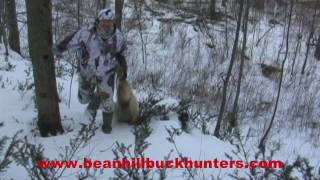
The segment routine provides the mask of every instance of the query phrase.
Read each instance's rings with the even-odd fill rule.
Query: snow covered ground
[[[32,75],[32,73],[28,75],[24,71],[30,68],[31,63],[13,52],[10,52],[9,61],[13,66],[12,71],[0,71],[1,82],[0,97],[1,120],[4,124],[0,132],[0,137],[5,136],[11,137],[18,131],[22,129],[21,137],[27,136],[30,142],[34,144],[41,144],[45,147],[44,156],[51,159],[59,159],[59,153],[63,153],[62,151],[63,147],[68,146],[70,138],[75,137],[80,129],[80,123],[88,124],[89,122],[84,114],[85,106],[81,105],[74,96],[77,91],[77,81],[72,84],[72,94],[70,108],[68,108],[67,99],[63,99],[60,105],[62,121],[64,127],[70,127],[70,132],[54,137],[40,138],[38,132],[34,130],[36,126],[35,122],[36,114],[33,101],[33,91],[19,91],[19,83],[25,83]],[[194,130],[191,134],[184,133],[176,139],[179,150],[185,156],[195,160],[200,160],[227,159],[225,153],[232,154],[233,147],[229,144],[219,140],[212,136],[204,135],[198,130]],[[134,138],[131,125],[114,122],[113,127],[112,134],[106,135],[100,129],[100,125],[96,134],[90,141],[87,146],[76,155],[74,160],[85,157],[97,160],[111,160],[115,158],[112,151],[116,141],[129,145],[134,144]],[[180,127],[176,114],[170,114],[170,121],[161,121],[156,119],[152,119],[151,126],[153,130],[151,136],[146,140],[152,144],[145,152],[146,156],[154,160],[163,160],[174,147],[167,140],[168,134],[165,127],[171,128],[171,126],[176,128]],[[20,167],[13,164],[5,173],[1,174],[1,179],[29,179],[27,173]],[[213,169],[206,169],[199,174],[199,178],[202,172],[206,178],[210,177],[210,175],[224,177],[227,172],[231,172],[231,170]],[[61,97],[68,97],[70,79],[62,79],[58,78],[58,83],[66,88],[60,93]],[[168,178],[173,179],[181,179],[183,171],[182,169],[173,169],[168,171]],[[113,177],[112,169],[105,169],[103,174],[99,176],[102,180],[108,177]],[[67,170],[64,179],[77,179],[71,175],[76,170]],[[97,117],[97,125],[102,124],[101,115]],[[172,160],[178,156],[174,150],[171,156]],[[4,59],[3,51],[1,51],[0,61],[3,63]]]
[[[70,139],[76,136],[80,128],[80,123],[88,124],[89,122],[84,114],[85,106],[80,104],[75,96],[77,89],[77,80],[75,75],[71,88],[71,93],[70,109],[68,105],[70,77],[64,76],[58,79],[59,87],[63,87],[59,93],[62,100],[60,107],[62,122],[65,129],[68,129],[66,133],[55,137],[41,138],[36,130],[36,113],[33,98],[34,98],[33,91],[24,89],[32,84],[32,78],[31,65],[30,61],[22,58],[11,50],[8,59],[13,68],[9,71],[0,71],[1,86],[0,93],[0,98],[1,120],[4,124],[0,132],[0,137],[5,136],[11,137],[18,131],[22,129],[23,133],[19,136],[26,136],[32,144],[42,144],[44,147],[44,156],[50,159],[59,159],[59,154],[62,153],[64,147],[69,145]],[[217,139],[209,135],[203,135],[200,130],[193,129],[191,134],[182,133],[176,140],[177,146],[180,152],[185,156],[195,160],[208,160],[217,158],[223,160],[228,160],[225,154],[233,155],[235,147],[228,143]],[[132,126],[125,124],[114,122],[112,134],[108,135],[104,134],[100,131],[101,117],[100,113],[96,121],[99,128],[96,134],[90,141],[87,146],[78,153],[74,158],[79,159],[85,157],[98,160],[111,160],[115,157],[112,150],[115,146],[116,141],[129,145],[134,145],[134,137],[132,133]],[[273,158],[285,161],[291,161],[295,159],[297,154],[310,158],[310,162],[317,167],[320,159],[312,157],[319,157],[319,147],[311,142],[302,134],[294,133],[287,130],[275,133],[273,137],[275,142],[281,143],[281,149]],[[173,153],[169,156],[173,159],[179,156],[172,145],[165,139],[169,136],[165,127],[174,127],[179,128],[180,126],[176,113],[170,113],[170,121],[161,121],[156,118],[151,121],[152,133],[147,140],[151,145],[145,152],[146,156],[156,160],[162,160],[173,149]],[[210,176],[226,179],[230,178],[227,173],[232,173],[234,169],[206,169],[202,170],[198,170],[198,175],[196,179],[203,176],[210,180]],[[25,172],[21,166],[16,166],[14,162],[7,171],[1,175],[1,179],[28,179],[26,171]],[[185,170],[181,169],[170,169],[168,172],[168,179],[182,179]],[[101,179],[108,177],[113,177],[113,169],[105,169],[102,174],[96,175]],[[74,175],[77,169],[73,170],[67,170],[63,177],[66,179],[77,179]],[[5,66],[3,46],[1,46],[1,67]],[[143,98],[143,93],[135,92],[139,99]],[[174,103],[174,98],[168,97],[168,103]],[[250,151],[253,146],[247,145],[247,150]],[[158,176],[154,169],[155,176]],[[287,136],[287,138],[282,140],[281,139]],[[246,170],[239,171],[244,173]]]

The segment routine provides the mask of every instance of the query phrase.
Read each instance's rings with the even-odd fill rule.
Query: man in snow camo
[[[118,66],[122,67],[123,77],[119,77],[125,79],[127,76],[127,64],[124,55],[125,46],[124,37],[121,31],[115,27],[115,14],[109,9],[102,9],[99,13],[94,23],[81,28],[81,29],[68,36],[62,41],[60,43],[53,47],[53,54],[58,55],[67,50],[72,49],[78,50],[80,56],[78,64],[79,72],[79,83],[78,98],[81,104],[88,104],[86,112],[90,117],[91,120],[95,118],[98,109],[102,109],[103,121],[102,129],[104,133],[111,133],[112,127],[112,121],[114,108],[113,103],[114,84],[115,76],[115,71]]]

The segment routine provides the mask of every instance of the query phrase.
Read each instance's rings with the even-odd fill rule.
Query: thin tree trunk
[[[77,22],[78,30],[80,28],[82,23],[81,15],[80,11],[81,13],[82,0],[77,0]]]
[[[221,6],[226,8],[227,2],[229,0],[222,0],[221,2]]]
[[[242,78],[244,63],[246,49],[247,39],[247,32],[248,20],[250,4],[249,5],[250,0],[246,0],[246,4],[245,13],[243,21],[243,39],[242,46],[241,59],[239,72],[237,86],[236,94],[230,121],[229,132],[231,132],[233,128],[237,127],[238,125],[237,119],[238,115],[238,103],[241,87]]]
[[[314,55],[317,60],[320,60],[320,35],[319,33],[317,41],[316,46],[315,54]]]
[[[18,53],[20,53],[20,47],[19,32],[17,20],[16,11],[16,7],[15,0],[5,0],[5,15],[6,19],[5,23],[7,24],[6,28],[7,27],[9,35],[8,42],[9,40],[9,45],[11,49]]]
[[[210,14],[212,18],[215,17],[216,9],[216,0],[210,0]]]
[[[101,0],[101,9],[106,8],[107,4],[107,0]]]
[[[302,25],[303,24],[299,25],[299,31],[297,37],[297,43],[296,45],[293,59],[291,73],[291,78],[294,74],[294,69],[296,58],[299,51],[300,53],[300,50],[299,50],[301,46],[302,34],[301,36],[302,30]]]
[[[100,10],[105,8],[106,6],[106,0],[97,0],[97,10],[100,11]]]
[[[0,3],[0,43],[4,42],[3,41],[2,38],[3,40],[4,34],[4,1],[1,0]]]
[[[121,25],[123,12],[124,0],[115,0],[115,9],[116,19],[116,23],[117,27],[121,30]]]
[[[228,39],[229,41],[228,34],[228,21],[229,23],[228,18],[225,18],[225,43],[226,57],[230,56],[229,55],[229,50]],[[227,7],[225,7],[224,10],[225,10],[225,14],[229,13],[227,11]]]
[[[281,90],[283,78],[284,70],[284,66],[287,59],[289,48],[289,42],[290,30],[292,14],[293,7],[294,5],[293,0],[290,0],[290,8],[288,25],[287,30],[286,43],[286,47],[285,56],[282,62],[281,68],[280,79],[279,83],[278,92],[276,100],[276,102],[272,116],[270,123],[268,127],[259,144],[259,148],[263,153],[265,150],[265,145],[268,135],[270,132],[275,118],[278,106],[279,100],[281,94]]]
[[[53,56],[51,51],[52,45],[52,31],[51,0],[26,0],[27,14],[28,35],[29,45],[29,51],[32,62],[33,68],[33,74],[35,83],[36,101],[37,108],[38,112],[38,120],[37,124],[40,131],[41,136],[55,135],[63,132],[60,115],[58,103],[59,100],[57,91],[55,75],[55,68]]]
[[[224,80],[223,91],[223,95],[221,104],[218,118],[216,128],[215,126],[214,135],[218,138],[220,138],[220,130],[226,103],[227,90],[229,81],[231,76],[232,70],[236,56],[236,51],[238,44],[240,28],[241,28],[241,24],[243,8],[244,0],[240,0],[240,5],[238,17],[236,32],[235,39],[231,56],[231,58],[228,70],[226,79]]]
[[[317,40],[315,54],[314,55],[317,60],[320,60],[320,34],[318,31],[318,39]],[[317,9],[320,9],[320,3],[318,0],[316,5],[315,5]]]
[[[253,0],[253,7],[254,7],[260,10],[263,10],[265,6],[265,0]]]
[[[97,1],[97,5],[96,14],[101,10],[105,8],[106,8],[107,2],[106,0],[95,0]]]
[[[298,54],[299,48],[301,44],[301,38],[300,37],[296,38],[298,39],[297,42],[296,48],[295,49],[293,61],[292,66],[291,75],[295,74],[294,73],[294,68],[297,55]]]
[[[8,40],[6,32],[5,15],[5,8],[6,10],[5,6],[4,1],[0,0],[1,1],[0,4],[1,12],[0,10],[1,18],[0,16],[1,20],[1,24],[0,28],[3,44],[4,42],[5,52],[5,61],[8,61],[8,57],[9,53],[8,48]]]
[[[134,1],[135,16],[137,19],[138,23],[139,33],[141,41],[142,60],[142,61],[145,66],[145,70],[147,69],[146,52],[146,48],[145,43],[143,38],[142,25],[141,21],[142,11],[142,5],[143,5],[141,1]]]
[[[314,34],[315,28],[314,29],[315,23],[315,22],[317,10],[316,6],[315,5],[314,11],[311,27],[308,39],[306,45],[307,47],[305,48],[307,48],[305,56],[305,58],[302,69],[301,74],[303,75],[305,72],[306,65],[308,58],[310,50],[310,46],[311,40]]]
[[[283,48],[285,40],[286,36],[285,38],[286,28],[286,21],[283,27],[283,35],[284,33],[283,38],[281,42],[277,56],[276,62],[278,65],[278,63],[280,59],[281,52]]]

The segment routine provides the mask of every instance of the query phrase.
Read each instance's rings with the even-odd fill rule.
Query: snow
[[[16,82],[25,81],[27,77],[24,71],[31,66],[30,62],[20,57],[10,50],[9,62],[16,67],[11,71],[1,71],[1,75],[2,79],[9,79],[9,82],[5,83],[6,88],[0,88],[0,98],[4,103],[0,103],[1,114],[1,118],[4,123],[4,127],[0,130],[0,137],[5,136],[11,137],[19,130],[24,130],[20,137],[27,136],[30,142],[43,145],[45,149],[44,155],[48,158],[53,159],[58,159],[63,147],[68,146],[70,138],[75,137],[80,129],[80,123],[88,124],[89,122],[84,115],[85,106],[78,103],[74,95],[77,90],[77,82],[72,83],[72,95],[70,108],[67,107],[66,98],[60,105],[61,117],[63,117],[62,123],[64,127],[71,127],[72,131],[53,137],[43,138],[33,131],[36,125],[35,123],[36,113],[34,107],[32,89],[22,95],[17,89]],[[129,145],[134,145],[134,137],[132,133],[133,126],[127,124],[116,122],[113,123],[113,129],[111,134],[105,134],[100,130],[102,115],[98,115],[97,119],[99,128],[96,134],[90,141],[87,146],[76,155],[75,159],[81,159],[85,157],[95,160],[111,160],[115,158],[112,149],[115,145],[115,141]],[[184,133],[176,139],[177,145],[179,149],[185,156],[195,160],[212,160],[216,158],[221,159],[226,159],[225,153],[232,154],[232,146],[212,136],[204,135],[198,130],[194,130],[191,134]],[[173,145],[166,140],[168,136],[166,129],[172,127],[179,128],[180,126],[177,116],[172,114],[169,121],[161,121],[153,119],[150,125],[153,130],[151,136],[146,140],[152,144],[145,152],[146,156],[154,160],[163,160],[166,155],[173,149]],[[0,177],[19,179],[28,179],[25,171],[19,166],[13,165]],[[63,97],[68,96],[70,79],[64,79],[58,78],[58,84],[62,84],[66,88],[59,94]],[[178,169],[171,169],[168,175],[170,179],[180,179],[182,171]],[[158,103],[163,104],[172,105],[177,104],[177,100],[173,98],[168,98]],[[214,175],[218,175],[220,170],[216,169],[205,169],[205,176]],[[112,173],[113,169],[106,169],[100,178],[113,177]],[[76,170],[70,170],[65,175],[65,179],[77,179],[71,176]],[[175,158],[179,156],[175,151],[171,157]],[[226,173],[229,171],[222,170]],[[19,170],[19,174],[15,173]]]

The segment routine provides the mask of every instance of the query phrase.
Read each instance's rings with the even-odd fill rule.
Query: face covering
[[[113,28],[109,27],[108,28],[104,28],[99,25],[97,27],[97,31],[98,37],[99,35],[102,39],[106,39],[111,36],[113,32]]]

